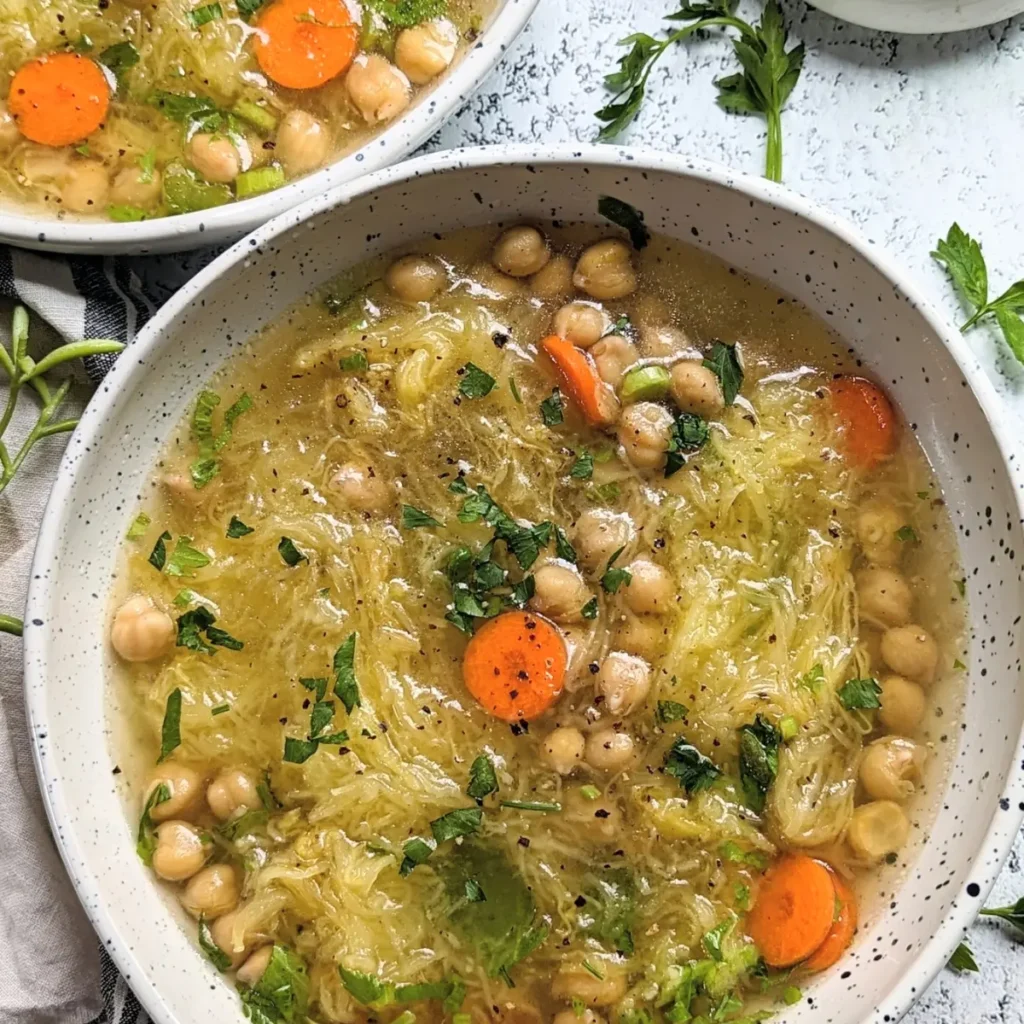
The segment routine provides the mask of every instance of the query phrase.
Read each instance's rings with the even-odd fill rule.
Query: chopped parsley
[[[818,662],[806,673],[798,679],[798,686],[809,690],[813,693],[817,693],[824,682],[825,678],[823,666]]]
[[[408,530],[426,527],[442,527],[442,523],[428,513],[408,504],[403,504],[401,510],[402,515],[401,522],[402,528]]]
[[[345,707],[347,712],[351,714],[354,708],[361,705],[359,689],[354,666],[357,636],[353,631],[338,648],[333,658],[334,680],[334,691]]]
[[[554,526],[555,545],[556,553],[558,557],[573,564],[577,564],[577,554],[573,546],[569,541],[567,536],[560,526]]]
[[[231,959],[214,941],[205,917],[200,915],[198,923],[198,940],[200,948],[205,957],[222,973],[228,971],[231,966]]]
[[[187,17],[192,27],[197,29],[210,22],[216,20],[223,18],[223,11],[219,2],[215,2],[191,10],[187,12]]]
[[[739,730],[739,772],[741,785],[748,806],[759,814],[764,808],[766,795],[778,772],[778,749],[781,742],[781,733],[763,716],[758,713],[753,724],[742,725]]]
[[[714,763],[691,744],[680,738],[672,746],[665,756],[663,769],[666,774],[675,778],[686,792],[690,795],[710,787],[720,775],[721,771]]]
[[[459,393],[469,399],[477,399],[485,397],[492,391],[496,384],[496,379],[471,362],[468,362],[459,372],[461,377],[458,387]]]
[[[711,350],[704,362],[704,366],[712,370],[718,377],[721,385],[726,406],[733,404],[741,389],[744,377],[743,369],[735,346],[719,341],[714,341]]]
[[[398,28],[411,27],[444,14],[447,7],[447,0],[367,0],[367,6],[379,13],[388,24]]]
[[[127,541],[135,541],[140,539],[144,536],[152,522],[151,518],[145,513],[139,513],[133,521],[126,534]]]
[[[700,449],[709,439],[709,429],[707,423],[697,415],[681,411],[676,417],[671,429],[664,473],[666,478],[671,476],[685,465],[690,454]]]
[[[440,843],[462,836],[470,835],[478,831],[482,822],[482,811],[478,806],[453,810],[430,822],[431,832],[436,843]]]
[[[163,570],[166,563],[166,542],[171,540],[171,533],[165,530],[160,534],[148,559],[149,563],[159,571]]]
[[[339,365],[342,372],[365,372],[369,366],[368,359],[365,353],[361,351],[354,351],[340,358]]]
[[[916,543],[920,540],[913,527],[909,524],[901,527],[896,531],[895,535],[897,539],[904,543]]]
[[[244,643],[238,640],[225,631],[213,625],[216,620],[215,615],[203,604],[179,616],[177,623],[177,636],[176,645],[196,652],[211,655],[215,654],[214,646],[218,646],[237,651],[243,649]]]
[[[136,851],[138,856],[146,866],[150,866],[157,843],[155,832],[155,826],[151,814],[153,808],[171,799],[171,790],[166,782],[160,782],[150,793],[145,803],[140,819],[137,838]]]
[[[580,611],[584,619],[591,620],[597,617],[599,606],[598,600],[595,596],[585,604]]]
[[[220,395],[204,389],[197,398],[191,422],[191,435],[198,445],[199,458],[189,467],[194,486],[198,489],[205,487],[219,471],[219,464],[214,457],[231,439],[235,421],[253,407],[253,400],[246,392],[225,411],[221,432],[213,434],[213,413],[221,401]]]
[[[629,233],[631,243],[635,249],[640,250],[646,247],[650,238],[650,230],[645,226],[643,213],[625,201],[609,196],[600,196],[598,203],[598,212],[602,216],[623,228]]]
[[[232,516],[226,531],[226,537],[230,539],[237,539],[247,535],[253,533],[254,529],[250,527],[242,521],[236,516]]]
[[[278,550],[283,560],[288,566],[293,567],[297,566],[301,561],[308,561],[308,557],[299,551],[292,540],[286,536],[282,536],[278,546]]]
[[[954,951],[949,960],[948,965],[951,969],[961,973],[968,972],[979,972],[979,967],[971,950],[965,942],[961,942]]]
[[[167,697],[161,731],[161,745],[157,763],[161,763],[168,758],[181,743],[180,722],[181,718],[182,696],[180,688],[175,688]]]
[[[498,790],[498,782],[493,760],[487,754],[479,754],[471,764],[467,795],[479,801]]]
[[[838,691],[838,698],[843,707],[847,710],[861,709],[866,710],[877,709],[881,707],[880,696],[882,692],[881,685],[873,678],[849,679]]]
[[[550,428],[564,423],[564,415],[561,394],[556,386],[552,391],[550,396],[540,403],[540,412],[544,424]]]
[[[569,474],[571,478],[579,480],[586,480],[591,478],[593,474],[594,462],[594,458],[592,454],[585,449],[580,451],[570,470]]]
[[[177,577],[191,577],[195,575],[197,570],[209,565],[211,560],[209,556],[192,546],[191,538],[186,536],[180,536],[177,541],[173,550],[164,567],[167,575]]]
[[[656,715],[657,721],[661,724],[666,724],[671,722],[685,719],[688,713],[688,708],[681,703],[671,700],[660,700],[657,702]]]
[[[259,980],[251,987],[239,983],[238,987],[246,1018],[259,1024],[299,1024],[306,1019],[310,985],[306,965],[299,955],[286,947],[274,944],[270,959]]]
[[[628,586],[632,580],[632,575],[627,569],[614,567],[615,562],[625,548],[620,548],[610,557],[605,571],[601,578],[601,584],[604,590],[611,594],[616,594],[622,585]]]

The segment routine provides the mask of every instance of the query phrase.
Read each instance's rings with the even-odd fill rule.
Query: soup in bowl
[[[244,271],[268,286],[242,332],[232,316],[253,298],[227,270],[182,317],[179,337],[223,331],[219,357],[169,354],[154,379],[176,396],[125,490],[105,622],[111,750],[118,774],[109,799],[127,804],[135,847],[119,856],[133,887],[179,907],[174,924],[161,909],[159,942],[226,979],[207,1004],[225,1014],[233,990],[249,1017],[290,1020],[744,1021],[779,1012],[801,1020],[857,971],[859,997],[886,1012],[886,987],[930,936],[899,922],[898,905],[916,919],[932,908],[912,893],[928,857],[948,858],[965,831],[943,816],[972,753],[968,585],[948,495],[958,492],[948,453],[921,434],[914,394],[877,369],[825,319],[829,306],[802,300],[724,260],[728,247],[703,243],[706,221],[659,222],[652,195],[687,182],[690,209],[733,194],[721,185],[652,167],[636,181],[609,162],[459,169],[379,191],[399,223],[360,259],[277,280],[275,269],[313,262],[302,232],[266,239]],[[453,218],[426,234],[423,195],[462,184],[508,205],[464,227]],[[546,190],[570,176],[588,196],[553,220]],[[887,931],[901,935],[900,956],[874,959]],[[831,267],[844,245],[814,227]],[[866,1016],[852,998],[841,1020]],[[542,189],[524,203],[516,187]]]

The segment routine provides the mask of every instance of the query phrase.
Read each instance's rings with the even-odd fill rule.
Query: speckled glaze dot
[[[1024,482],[1015,453],[1016,436],[971,352],[894,267],[845,223],[781,187],[682,158],[603,147],[491,147],[422,158],[346,185],[278,218],[204,268],[150,321],[93,399],[68,447],[41,530],[30,593],[25,636],[27,698],[40,778],[57,839],[88,914],[147,1009],[160,1023],[238,1019],[236,996],[196,951],[192,928],[185,932],[133,852],[132,822],[119,796],[109,742],[111,717],[118,715],[101,682],[107,673],[104,615],[118,549],[155,456],[204,381],[250,337],[323,282],[354,264],[421,236],[475,224],[543,220],[595,220],[598,196],[611,193],[642,210],[651,229],[699,246],[805,302],[850,343],[867,372],[886,382],[935,469],[960,545],[971,640],[962,724],[950,737],[952,767],[932,820],[917,825],[919,840],[881,879],[852,948],[840,965],[807,985],[805,1000],[785,1011],[786,1023],[873,1024],[897,1020],[935,976],[975,916],[1024,819],[1023,692],[1018,644],[1024,596],[1018,552],[1024,549]]]

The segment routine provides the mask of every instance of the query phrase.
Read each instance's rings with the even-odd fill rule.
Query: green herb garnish
[[[381,15],[388,24],[398,28],[411,27],[445,14],[448,0],[367,0],[367,5]]]
[[[478,831],[482,822],[482,811],[478,806],[453,810],[430,822],[431,831],[435,842],[439,844],[448,840],[462,836],[470,835]]]
[[[766,795],[778,772],[778,749],[781,742],[780,732],[763,716],[758,713],[753,724],[745,725],[739,728],[739,772],[741,784],[748,806],[759,814],[764,808]]]
[[[232,516],[226,531],[226,537],[230,539],[237,539],[247,535],[253,533],[254,529],[250,527],[242,521],[236,516]]]
[[[467,795],[479,801],[498,790],[498,782],[494,763],[487,754],[479,754],[471,764]]]
[[[692,795],[711,786],[721,774],[720,769],[694,746],[680,738],[672,746],[665,756],[663,768],[665,774],[674,777],[688,794]]]
[[[602,216],[623,228],[629,233],[631,243],[634,249],[641,250],[649,243],[650,233],[644,222],[644,217],[643,213],[627,202],[610,196],[599,196],[598,205],[598,212]]]
[[[656,715],[657,721],[661,724],[666,724],[671,722],[685,719],[688,713],[688,708],[681,703],[671,700],[660,700],[657,702]]]
[[[286,536],[282,536],[278,546],[278,551],[284,561],[288,566],[293,567],[297,566],[301,561],[308,561],[308,557],[299,551],[292,540]]]
[[[198,925],[198,942],[201,950],[205,957],[222,973],[228,971],[231,966],[231,958],[214,942],[206,918],[200,914]]]
[[[632,582],[632,574],[625,568],[614,568],[614,564],[624,549],[620,547],[609,559],[604,573],[601,578],[601,584],[604,590],[611,594],[616,594],[623,584],[627,586]]]
[[[555,386],[548,398],[541,402],[539,407],[542,419],[546,426],[553,427],[564,423],[564,417],[562,401],[560,390]]]
[[[161,745],[157,763],[161,763],[168,758],[181,743],[180,725],[182,702],[182,694],[180,688],[175,688],[167,697],[161,732]]]
[[[305,963],[299,955],[286,947],[274,944],[269,962],[258,982],[252,986],[238,985],[246,1016],[256,1024],[301,1024],[307,1019],[306,1015],[309,999],[309,979]]]
[[[727,406],[733,404],[741,389],[744,377],[743,369],[738,355],[736,346],[719,341],[715,341],[708,355],[705,359],[703,365],[714,372],[718,377],[721,384],[724,400]]]
[[[878,682],[873,678],[849,679],[838,691],[837,695],[840,702],[846,710],[862,709],[866,710],[877,709],[881,707],[880,697],[882,690]]]
[[[191,10],[187,12],[187,17],[192,27],[197,29],[210,22],[216,20],[223,18],[223,11],[219,2],[215,2]]]
[[[954,951],[949,960],[947,966],[956,971],[961,972],[978,972],[979,968],[972,952],[965,942],[961,942]]]
[[[361,351],[356,351],[343,356],[339,361],[339,367],[344,372],[363,372],[367,370],[369,366],[368,359],[365,353]]]
[[[709,439],[709,429],[707,423],[695,414],[683,412],[677,415],[671,429],[664,473],[666,478],[671,476],[687,463],[689,455],[701,448]]]
[[[556,813],[562,810],[561,804],[557,802],[534,801],[504,800],[499,803],[502,808],[513,809],[546,813]]]
[[[599,604],[598,599],[595,597],[590,600],[582,607],[581,614],[584,619],[591,620],[597,617],[599,609]]]
[[[171,799],[171,790],[166,782],[160,782],[150,793],[145,803],[140,819],[137,837],[136,851],[138,856],[146,866],[151,866],[153,854],[156,848],[157,840],[155,833],[155,825],[151,816],[152,808]]]
[[[1017,932],[1019,937],[1024,938],[1024,896],[1013,904],[1005,907],[997,908],[985,908],[980,911],[982,916],[995,917],[1005,921]]]
[[[145,513],[140,512],[133,521],[127,532],[126,537],[127,541],[135,541],[140,539],[144,536],[152,522],[151,518]]]
[[[190,537],[180,536],[176,542],[175,547],[167,561],[164,570],[167,575],[175,577],[190,577],[195,576],[197,570],[209,565],[211,560],[205,553],[192,546]]]
[[[353,631],[338,648],[333,658],[334,680],[334,691],[344,705],[350,715],[354,708],[361,705],[359,689],[354,666],[357,636]]]
[[[460,380],[458,386],[459,393],[469,399],[477,399],[485,397],[492,391],[496,384],[495,378],[494,378],[470,361],[460,371]]]
[[[402,517],[401,522],[402,528],[408,530],[426,527],[442,527],[442,523],[428,513],[408,504],[403,504],[401,508]]]
[[[586,480],[591,478],[593,474],[594,460],[593,456],[587,450],[582,450],[574,462],[570,470],[570,477],[574,479]]]
[[[896,531],[895,535],[902,543],[916,543],[920,540],[913,527],[909,525],[904,525]]]
[[[158,538],[148,559],[149,563],[159,571],[163,570],[166,563],[166,542],[170,540],[172,535],[167,531],[163,531]]]

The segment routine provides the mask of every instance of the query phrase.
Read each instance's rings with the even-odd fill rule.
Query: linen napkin
[[[100,945],[78,901],[53,842],[41,802],[25,718],[20,640],[0,633],[0,962],[0,1021],[9,1024],[147,1024],[149,1019]],[[218,253],[211,251],[160,257],[57,257],[0,246],[0,299],[21,301],[30,311],[29,350],[36,358],[65,341],[101,337],[128,342],[168,297]],[[0,611],[21,618],[38,525],[67,440],[59,434],[37,445],[0,499]],[[65,363],[53,376],[72,375],[75,380],[62,416],[80,413],[91,389],[112,366],[116,356],[102,355],[86,359],[84,367]],[[23,394],[8,433],[9,440],[23,437],[36,418],[34,395]],[[0,301],[0,336],[8,344],[12,301]]]

